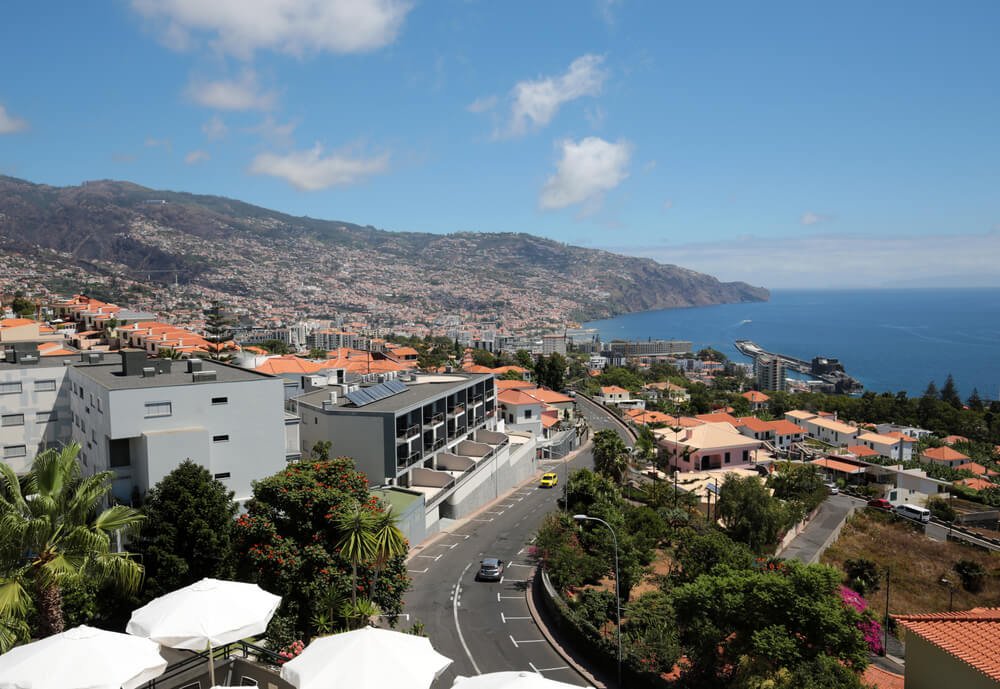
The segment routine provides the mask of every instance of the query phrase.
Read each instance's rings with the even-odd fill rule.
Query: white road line
[[[519,647],[520,644],[531,643],[545,643],[547,640],[543,639],[515,640],[512,635],[508,635],[515,647]]]
[[[511,562],[510,562],[508,566],[526,567],[529,568],[534,567],[534,565],[526,564],[522,564]]]
[[[534,663],[529,662],[529,666],[533,669],[532,670],[539,674],[546,672],[562,670],[569,669],[569,666],[562,666],[547,668],[538,668],[532,664]]]
[[[533,619],[529,616],[505,616],[504,613],[501,613],[502,620],[505,623],[510,620],[526,620]]]
[[[518,646],[518,642],[514,639],[512,635],[509,635],[509,637],[513,644],[517,649]]]
[[[490,519],[474,519],[471,521],[480,522],[492,522],[493,520],[493,518],[488,518]]]
[[[423,570],[416,570],[408,569],[407,572],[412,573],[426,573],[428,570],[428,568],[424,568]]]
[[[499,591],[498,593],[497,591],[497,598],[498,602],[504,599],[510,599],[523,600],[524,596],[501,596]]]
[[[497,516],[504,514],[504,510],[499,510],[501,511],[484,511],[483,514],[488,514],[499,515]]]
[[[435,556],[425,555],[417,555],[416,557],[431,559],[435,561],[439,560],[443,555],[444,554],[439,554]]]
[[[461,644],[477,675],[482,674],[471,653],[466,643],[459,624],[458,613],[458,599],[461,587],[460,582],[470,567],[472,563],[468,563],[459,576],[455,588],[455,594],[453,598],[453,615],[457,633],[459,637]]]

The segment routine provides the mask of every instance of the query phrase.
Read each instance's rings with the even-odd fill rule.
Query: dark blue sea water
[[[666,310],[633,314],[585,324],[599,330],[603,339],[690,339],[696,348],[712,346],[738,361],[749,361],[734,348],[735,339],[750,339],[767,350],[807,359],[820,355],[841,359],[848,373],[861,381],[867,390],[921,394],[932,379],[940,387],[951,372],[964,399],[976,387],[983,398],[1000,399],[1000,289],[822,290],[774,290],[770,302]]]

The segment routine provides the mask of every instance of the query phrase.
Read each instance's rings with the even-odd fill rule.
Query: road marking
[[[469,563],[463,570],[456,583],[455,594],[453,600],[453,615],[457,633],[459,637],[461,644],[477,675],[482,674],[471,653],[462,633],[459,623],[458,614],[458,599],[461,589],[460,582],[473,563]]]
[[[504,599],[510,599],[523,600],[524,596],[501,596],[499,591],[498,593],[497,591],[497,596],[498,602]]]
[[[545,672],[569,669],[569,666],[561,666],[549,668],[538,668],[532,664],[534,663],[529,662],[529,666],[533,669],[532,670],[539,674]]]
[[[525,620],[532,618],[529,616],[506,616],[502,611],[501,614],[502,622],[505,623],[509,620]]]
[[[510,561],[509,566],[525,567],[529,568],[534,567],[534,565],[526,564],[522,564],[511,562]]]
[[[543,643],[546,641],[543,639],[521,640],[515,640],[513,636],[509,634],[509,637],[516,648],[519,648],[519,644],[532,643]]]
[[[499,515],[497,516],[504,514],[504,510],[499,510],[501,511],[484,511],[483,514],[488,514]]]
[[[493,520],[493,518],[488,518],[490,519],[474,519],[471,521],[480,522],[492,522]]]
[[[439,554],[435,556],[425,555],[417,555],[416,557],[431,559],[435,561],[439,560],[443,555],[444,554]]]
[[[408,569],[407,572],[412,573],[426,573],[428,570],[428,568],[424,568],[423,570],[416,570]]]

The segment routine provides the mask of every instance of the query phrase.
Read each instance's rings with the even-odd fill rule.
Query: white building
[[[203,466],[234,493],[237,502],[250,498],[252,482],[283,470],[288,456],[298,451],[298,419],[284,411],[282,379],[212,361],[189,360],[184,362],[147,359],[143,351],[121,351],[119,362],[74,366],[69,371],[72,439],[81,444],[81,461],[89,472],[111,469],[115,472],[114,496],[128,503],[136,493],[143,494],[187,458]]]
[[[913,438],[888,436],[875,433],[863,433],[857,436],[857,443],[869,448],[890,459],[904,462],[913,460],[912,453],[915,442]]]

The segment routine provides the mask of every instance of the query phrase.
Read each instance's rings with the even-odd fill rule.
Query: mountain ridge
[[[552,319],[590,319],[652,309],[767,300],[768,290],[738,282],[724,283],[711,276],[670,264],[566,244],[523,232],[440,234],[390,231],[354,223],[292,215],[226,197],[151,189],[128,181],[98,180],[62,188],[0,175],[0,239],[5,249],[32,258],[44,253],[92,274],[118,274],[134,282],[153,285],[173,282],[259,300],[286,294],[308,311],[308,294],[328,312],[331,307],[391,316],[392,304],[409,303],[413,312],[498,312],[524,306],[530,319],[542,316],[542,304],[527,304],[532,291],[552,296]],[[324,298],[309,287],[314,280],[323,285]],[[270,273],[278,282],[258,279]]]

